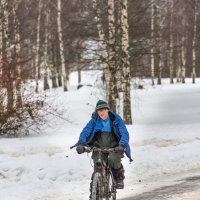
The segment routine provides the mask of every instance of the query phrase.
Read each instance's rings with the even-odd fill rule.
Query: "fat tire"
[[[116,200],[116,191],[114,192],[112,187],[113,187],[114,184],[112,175],[109,173],[107,179],[107,186],[106,190],[107,194],[106,200]]]
[[[91,200],[102,200],[102,179],[101,174],[97,172],[97,173],[94,174],[92,182],[91,195]]]

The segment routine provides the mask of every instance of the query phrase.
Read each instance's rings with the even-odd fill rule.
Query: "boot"
[[[125,180],[124,172],[125,172],[122,164],[121,167],[118,169],[114,169],[112,168],[113,175],[116,185],[116,189],[124,189],[124,178]]]

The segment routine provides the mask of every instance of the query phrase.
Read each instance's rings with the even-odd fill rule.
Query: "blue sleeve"
[[[129,142],[129,134],[124,122],[119,115],[119,122],[118,126],[120,134],[120,138],[121,136],[119,143],[120,144],[124,146],[125,148]]]
[[[82,143],[86,142],[88,137],[90,136],[90,133],[91,135],[94,129],[95,124],[94,119],[91,119],[87,124],[85,127],[82,131],[79,138],[79,144]]]

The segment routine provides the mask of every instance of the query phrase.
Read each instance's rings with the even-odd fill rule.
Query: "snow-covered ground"
[[[64,116],[68,118],[70,122],[62,122],[52,119],[51,126],[47,128],[39,135],[34,135],[27,137],[18,138],[0,139],[0,200],[83,200],[88,199],[90,178],[92,171],[92,162],[88,154],[78,155],[75,150],[69,149],[78,139],[80,133],[94,109],[97,100],[104,95],[99,89],[99,81],[95,82],[97,76],[100,81],[101,72],[91,73],[83,75],[83,82],[86,84],[94,84],[94,87],[85,86],[76,91],[77,80],[75,72],[71,75],[69,92],[63,93],[63,89],[52,90],[53,94],[49,101],[56,102],[59,107],[65,109]],[[200,96],[200,79],[195,85],[188,79],[186,84],[177,84],[173,85],[167,84],[168,80],[161,86],[152,87],[146,83],[144,90],[132,90],[132,103],[133,125],[127,127],[130,134],[130,144],[132,148],[132,156],[134,160],[131,165],[126,157],[122,160],[126,170],[125,189],[118,192],[118,197],[121,198],[160,186],[169,184],[172,179],[194,173],[200,173],[200,108],[199,104]]]

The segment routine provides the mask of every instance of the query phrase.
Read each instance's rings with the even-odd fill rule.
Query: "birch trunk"
[[[106,43],[106,39],[102,24],[101,23],[100,9],[99,9],[97,4],[97,0],[93,0],[93,8],[95,15],[95,19],[97,26],[98,33],[100,41],[100,45],[103,51],[102,50],[103,64],[103,68],[105,76],[106,88],[106,98],[109,103],[110,91],[111,73],[109,69],[108,62],[108,56]]]
[[[37,32],[36,47],[36,54],[35,69],[35,73],[36,87],[35,92],[38,93],[38,87],[39,71],[39,65],[40,49],[40,29],[41,17],[42,1],[43,0],[39,0],[38,7],[38,12],[37,27]]]
[[[48,22],[49,24],[49,12],[46,7],[45,12],[45,34],[44,49],[44,90],[45,90],[49,89],[48,76],[48,68],[49,70],[48,63],[49,65],[48,60],[48,44],[49,32],[48,28],[49,30]]]
[[[159,53],[158,68],[158,79],[157,84],[160,85],[162,84],[162,69],[163,65],[162,54],[162,50],[161,37],[160,38],[159,43],[161,46],[159,48]]]
[[[158,8],[158,15],[157,13],[159,22],[158,35],[158,46],[159,44],[158,49],[158,79],[157,84],[160,85],[162,84],[162,75],[163,59],[163,51],[162,36],[162,31],[163,23],[165,19],[164,17],[162,20],[161,13],[161,8]]]
[[[176,32],[175,39],[175,45],[177,46],[176,55],[176,59],[173,61],[175,61],[174,63],[175,65],[173,66],[176,66],[176,82],[179,83],[180,83],[181,79],[181,68],[182,64],[181,51],[181,46],[180,37]],[[174,19],[176,20],[175,22],[176,24],[178,20],[177,19],[177,18]]]
[[[60,53],[59,54],[60,51],[58,46],[58,52],[56,49],[56,63],[55,64],[57,65],[58,79],[58,83],[59,87],[62,87],[63,84],[62,79],[62,68],[59,66],[61,66],[61,62]]]
[[[81,69],[82,65],[78,63],[77,62],[77,66],[78,78],[78,85],[81,84],[82,77],[81,74]]]
[[[154,67],[155,65],[155,60],[154,56],[155,54],[154,50],[155,46],[154,48],[155,41],[154,43],[155,37],[154,38],[155,26],[155,7],[154,0],[152,0],[151,5],[151,73],[152,85],[154,85],[155,71]]]
[[[20,54],[21,50],[20,41],[19,24],[19,23],[18,19],[16,15],[16,11],[17,7],[16,8],[15,7],[13,11],[14,19],[14,23],[15,27],[14,30],[15,44],[16,50],[15,48],[16,54],[16,106],[17,108],[21,108],[22,106],[22,100],[21,83],[21,73],[20,58]]]
[[[198,16],[197,7],[197,1],[195,0],[194,16],[194,28],[193,35],[194,33],[193,39],[192,54],[192,81],[193,85],[195,83],[196,73],[196,48],[197,32],[197,14]]]
[[[185,79],[186,69],[185,63],[186,65],[186,56],[185,41],[185,36],[183,36],[182,41],[181,55],[182,59],[182,64],[181,73],[181,77],[182,83],[185,83]]]
[[[3,32],[2,31],[3,39],[2,43],[3,55],[2,53],[3,59],[3,67],[5,70],[5,77],[4,77],[6,89],[7,89],[7,110],[8,112],[13,110],[14,104],[14,99],[13,80],[13,74],[10,68],[10,63],[9,63],[11,59],[10,39],[9,36],[9,18],[8,5],[8,1],[6,0],[2,0],[3,10],[2,15],[3,13],[3,18],[2,22]]]
[[[52,63],[51,68],[52,82],[52,86],[53,88],[57,88],[58,87],[57,80],[58,76],[57,65],[58,64],[57,61],[57,56],[55,48],[53,44],[51,44],[52,52]],[[51,38],[52,40],[52,35]]]
[[[68,91],[67,84],[67,76],[66,71],[65,60],[64,49],[63,40],[62,31],[61,16],[61,0],[57,0],[57,17],[58,33],[59,41],[60,55],[61,61],[62,75],[63,79],[64,91]]]
[[[122,63],[124,78],[123,98],[123,117],[126,123],[128,124],[132,124],[131,105],[130,85],[131,78],[130,75],[130,66],[129,57],[130,59],[129,52],[129,44],[128,25],[128,17],[127,0],[120,0],[121,14],[121,21],[122,39],[122,55],[123,55],[122,59]]]
[[[173,54],[173,41],[174,43],[173,38],[173,15],[174,5],[173,0],[169,0],[170,2],[170,33],[169,48],[170,51],[169,56],[169,61],[170,77],[170,83],[173,84],[174,82],[173,77],[174,69]]]
[[[122,52],[122,43],[121,36],[122,38],[121,21],[121,8],[120,3],[122,2],[117,2],[116,7],[117,10],[115,11],[118,15],[117,16],[117,30],[115,39],[116,49],[116,56],[115,54],[116,60],[116,70],[115,77],[116,81],[117,95],[116,105],[117,113],[119,113],[122,117],[123,119],[123,89],[124,85],[123,80],[124,74],[123,76],[122,62],[121,58]]]
[[[181,71],[182,61],[181,48],[179,48],[178,53],[178,65],[176,71],[176,75],[177,83],[180,83],[181,79]]]
[[[1,22],[0,25],[0,117],[2,112],[3,114],[4,109],[3,104],[3,79],[2,81],[3,77],[3,61],[2,56],[3,44],[2,46],[3,37],[2,33],[3,27]],[[1,14],[3,10],[2,5],[2,1],[0,1],[0,12]]]
[[[51,68],[52,80],[52,88],[57,88],[58,87],[57,80],[57,70],[55,64],[52,64]]]
[[[2,50],[2,41],[1,43],[2,39],[1,41],[2,37],[2,33],[0,30],[0,49],[1,47],[0,52],[0,117],[2,112],[3,114],[4,109],[3,104],[3,79],[2,81],[3,75],[3,65],[2,61],[3,63],[2,58],[2,52],[1,54]],[[1,29],[1,24],[0,27]]]
[[[108,48],[108,56],[109,70],[112,75],[113,73],[113,76],[111,76],[110,85],[109,97],[109,101],[108,102],[111,109],[115,112],[116,112],[116,93],[117,95],[116,86],[116,80],[114,75],[116,74],[116,70],[115,47],[115,27],[114,10],[114,0],[108,0],[108,23],[109,31]]]

